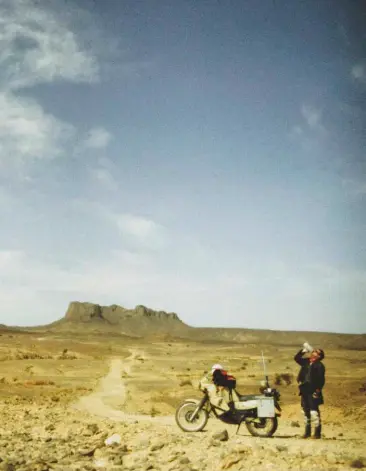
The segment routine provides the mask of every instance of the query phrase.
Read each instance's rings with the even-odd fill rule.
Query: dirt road
[[[92,393],[79,399],[77,403],[72,406],[76,409],[86,411],[93,415],[120,422],[134,422],[139,421],[152,422],[167,425],[174,425],[174,417],[170,416],[162,417],[152,417],[147,415],[127,413],[123,411],[123,406],[126,402],[127,392],[126,385],[122,377],[124,373],[130,374],[136,364],[136,358],[141,355],[141,352],[134,350],[130,350],[130,354],[126,359],[114,358],[110,359],[110,368],[108,374],[102,379],[98,388]]]

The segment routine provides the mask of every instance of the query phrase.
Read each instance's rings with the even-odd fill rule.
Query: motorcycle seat
[[[241,402],[244,401],[255,400],[259,397],[256,395],[241,395],[241,394],[237,392],[240,403]]]

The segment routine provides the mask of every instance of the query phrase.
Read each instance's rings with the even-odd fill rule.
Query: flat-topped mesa
[[[173,320],[177,321],[182,322],[176,313],[168,313],[164,311],[156,311],[152,309],[146,307],[142,305],[137,305],[134,310],[135,313],[142,316],[169,320]]]
[[[64,318],[66,321],[77,322],[84,322],[99,321],[103,320],[102,311],[101,306],[92,303],[82,302],[71,302],[65,315]]]
[[[70,322],[84,323],[95,322],[105,322],[109,324],[118,324],[130,319],[146,318],[147,319],[153,320],[183,323],[176,313],[168,313],[164,311],[156,311],[139,304],[133,309],[127,309],[115,304],[110,306],[99,306],[101,305],[85,302],[71,302],[65,315],[63,320]]]

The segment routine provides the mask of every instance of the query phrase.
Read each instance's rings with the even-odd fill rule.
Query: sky
[[[62,318],[70,301],[87,301],[103,305],[118,304],[130,309],[139,304],[177,314],[188,325],[361,333],[366,333],[366,13],[364,1],[330,0],[298,2],[291,0],[53,0],[0,0],[0,322],[9,325],[40,325]]]

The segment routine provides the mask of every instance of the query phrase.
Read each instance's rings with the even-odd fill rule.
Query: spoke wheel
[[[270,437],[274,434],[277,429],[278,425],[277,417],[272,418],[259,418],[254,420],[256,421],[246,422],[247,428],[251,435],[259,437]]]
[[[208,414],[205,409],[201,409],[197,414],[193,421],[190,420],[192,416],[197,407],[197,403],[191,402],[185,402],[180,405],[176,411],[175,418],[177,424],[183,431],[190,432],[197,432],[203,429],[207,422],[208,418]]]

